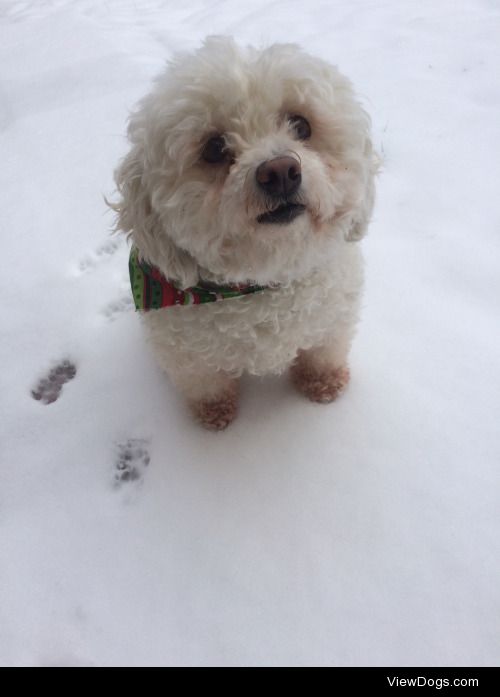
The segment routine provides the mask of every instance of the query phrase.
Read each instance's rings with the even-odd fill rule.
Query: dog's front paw
[[[291,377],[293,382],[297,389],[314,402],[321,403],[330,403],[343,393],[347,386],[350,378],[349,368],[346,365],[336,369],[329,369],[315,370],[313,366],[309,365],[305,362],[298,360],[291,368]]]
[[[219,398],[207,400],[202,400],[191,404],[191,408],[197,420],[207,429],[217,431],[223,430],[234,420],[237,415],[238,407],[238,398],[236,394],[230,393]]]

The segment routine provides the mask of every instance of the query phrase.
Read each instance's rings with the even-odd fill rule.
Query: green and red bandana
[[[132,293],[136,309],[145,311],[178,305],[194,305],[242,296],[264,290],[262,286],[235,284],[221,286],[200,280],[199,285],[183,289],[178,288],[171,282],[167,280],[157,268],[139,259],[138,249],[132,247],[129,260],[129,270]]]

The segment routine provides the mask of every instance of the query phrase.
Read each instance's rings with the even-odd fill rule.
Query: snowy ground
[[[428,665],[498,665],[500,645],[499,385],[500,213],[500,3],[495,0],[386,1],[192,0],[1,1],[0,6],[0,219],[3,250],[1,327],[0,663],[8,665]],[[129,299],[125,241],[108,236],[112,221],[101,196],[113,193],[112,170],[127,147],[123,136],[127,112],[174,49],[195,47],[210,33],[233,34],[243,42],[293,41],[339,65],[354,81],[373,117],[375,142],[385,158],[374,222],[366,242],[367,282],[363,320],[352,356],[353,383],[341,401],[328,407],[311,405],[296,395],[285,379],[245,380],[240,419],[224,434],[207,433],[196,426],[148,353]]]

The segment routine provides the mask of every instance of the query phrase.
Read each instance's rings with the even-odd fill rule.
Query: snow
[[[499,382],[500,108],[500,6],[495,0],[424,0],[414,3],[337,0],[216,1],[4,0],[0,7],[0,220],[3,247],[1,344],[0,663],[4,665],[495,665],[500,647]],[[374,141],[385,160],[374,221],[363,245],[368,268],[363,318],[352,356],[352,385],[342,400],[328,407],[310,404],[297,396],[285,378],[245,379],[240,419],[223,434],[208,433],[196,426],[152,359],[130,304],[126,241],[108,235],[113,220],[102,199],[113,194],[112,170],[126,150],[125,116],[174,50],[195,48],[206,34],[232,34],[243,43],[295,42],[338,65],[353,80],[373,118]],[[66,360],[77,370],[50,405],[31,397],[49,373]]]

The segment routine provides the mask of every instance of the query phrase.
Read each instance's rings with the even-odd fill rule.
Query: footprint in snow
[[[40,379],[36,387],[31,392],[32,397],[36,400],[40,401],[44,404],[50,404],[56,401],[59,397],[61,393],[63,385],[75,377],[76,373],[76,367],[70,360],[63,360],[50,370],[50,371],[44,378]]]
[[[120,315],[132,309],[133,307],[133,301],[131,295],[126,295],[121,298],[111,302],[103,308],[102,312],[104,315],[110,322],[115,320]]]
[[[101,262],[105,261],[115,254],[115,253],[119,248],[122,242],[122,239],[112,239],[95,249],[95,251],[81,259],[78,265],[78,269],[80,273],[84,273],[98,266]]]
[[[117,454],[115,462],[115,485],[119,486],[126,482],[137,481],[142,479],[146,468],[149,464],[150,460],[150,456],[147,448],[148,442],[144,439],[137,438],[135,439],[129,439],[117,445]]]

